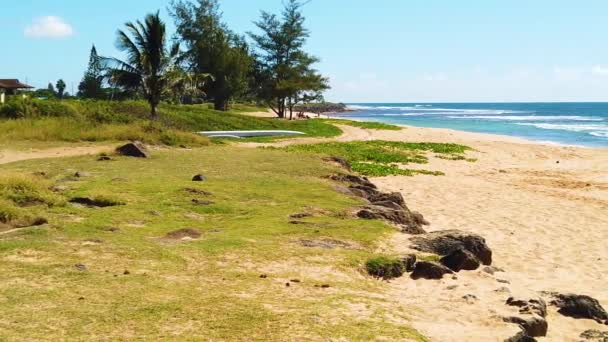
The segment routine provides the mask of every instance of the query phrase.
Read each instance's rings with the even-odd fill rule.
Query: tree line
[[[223,20],[218,0],[173,0],[169,8],[170,14],[175,23],[176,32],[170,36],[158,12],[149,14],[141,21],[130,22],[117,32],[117,47],[124,54],[124,58],[107,57],[99,55],[93,45],[87,70],[78,88],[78,96],[82,98],[107,99],[145,99],[150,105],[150,118],[157,118],[157,107],[161,101],[186,104],[212,102],[216,110],[228,111],[230,103],[237,101],[253,101],[268,106],[281,118],[293,117],[294,108],[303,103],[322,101],[324,91],[329,89],[329,81],[313,67],[320,60],[305,51],[305,45],[310,33],[305,26],[305,18],[302,12],[303,3],[298,0],[287,0],[282,11],[276,14],[263,11],[259,20],[255,21],[257,32],[249,32],[244,35],[233,32]]]

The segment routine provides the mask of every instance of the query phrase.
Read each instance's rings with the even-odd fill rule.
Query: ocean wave
[[[528,116],[501,116],[484,115],[480,116],[450,116],[447,118],[458,119],[481,119],[490,120],[513,121],[603,121],[603,118],[580,116],[534,116],[536,115]]]
[[[517,123],[517,125],[526,126],[531,126],[542,129],[553,130],[563,130],[575,132],[591,132],[596,133],[595,136],[598,133],[604,133],[608,134],[608,125],[600,124],[561,124],[539,123]]]
[[[390,110],[397,111],[414,112],[420,115],[440,115],[453,114],[451,115],[460,114],[494,115],[511,114],[529,114],[535,112],[527,111],[493,109],[471,109],[449,108],[431,108],[433,105],[398,106],[382,106],[360,105],[348,105],[348,109],[356,111],[386,111]]]
[[[598,137],[604,137],[608,138],[608,131],[602,131],[604,132],[599,131],[601,132],[591,132],[588,134]]]

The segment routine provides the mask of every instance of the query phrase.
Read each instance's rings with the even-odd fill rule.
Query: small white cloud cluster
[[[30,26],[26,27],[24,33],[26,37],[35,38],[51,38],[53,39],[69,37],[74,34],[74,29],[60,17],[52,16],[46,16],[42,17],[36,18]]]

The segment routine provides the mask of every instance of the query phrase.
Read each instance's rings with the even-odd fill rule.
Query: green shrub
[[[4,175],[0,177],[0,199],[10,201],[17,206],[24,207],[39,205],[45,205],[49,207],[65,205],[65,199],[49,190],[50,184],[43,179],[18,175]]]
[[[400,277],[405,273],[405,266],[400,259],[394,257],[382,256],[377,256],[368,260],[365,264],[365,269],[371,276],[382,279],[387,280]]]

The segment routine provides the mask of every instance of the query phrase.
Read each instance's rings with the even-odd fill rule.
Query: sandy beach
[[[372,140],[376,139],[418,142],[450,142],[463,144],[474,148],[467,154],[477,162],[449,161],[431,157],[428,165],[411,164],[407,167],[443,171],[446,176],[384,177],[371,180],[384,191],[402,192],[410,209],[421,212],[431,223],[428,231],[455,229],[483,235],[494,252],[494,265],[505,270],[492,275],[479,271],[459,273],[457,281],[447,277],[439,281],[422,280],[414,281],[406,277],[392,281],[387,286],[386,301],[397,307],[411,307],[411,319],[413,326],[434,341],[502,341],[519,331],[517,326],[502,322],[503,317],[516,314],[516,309],[505,305],[506,299],[512,296],[519,298],[538,298],[543,291],[591,295],[608,308],[605,273],[608,266],[608,149],[575,147],[544,144],[506,136],[472,133],[445,129],[406,127],[401,131],[369,130],[340,125],[345,134],[335,139],[302,139],[286,140],[274,145],[328,141]],[[607,327],[589,320],[577,320],[562,316],[553,308],[549,308],[549,334],[540,341],[579,341],[581,332],[590,329],[607,330]],[[408,235],[397,233],[380,250],[386,254],[403,254],[410,252]],[[470,302],[462,298],[472,294],[478,299]]]
[[[508,137],[469,133],[440,129],[410,127],[400,132],[372,132],[373,139],[449,142],[461,143],[476,149],[468,155],[479,160],[473,163],[434,159],[424,168],[446,172],[446,176],[387,177],[373,180],[384,190],[401,192],[412,209],[422,212],[431,223],[429,231],[455,229],[477,233],[485,237],[494,254],[495,265],[506,271],[492,276],[481,271],[460,273],[457,280],[415,282],[405,277],[389,284],[393,298],[399,298],[399,303],[420,308],[412,313],[413,325],[435,341],[501,341],[515,334],[518,328],[502,322],[502,317],[517,312],[503,304],[508,297],[538,297],[542,291],[584,294],[597,298],[605,307],[608,303],[605,272],[608,268],[608,167],[608,150],[545,145]],[[549,332],[546,341],[578,341],[580,333],[588,329],[607,329],[593,321],[564,318],[552,307],[548,316]],[[386,248],[387,252],[407,252],[409,236],[396,233]],[[479,299],[469,304],[462,298],[472,294]]]

